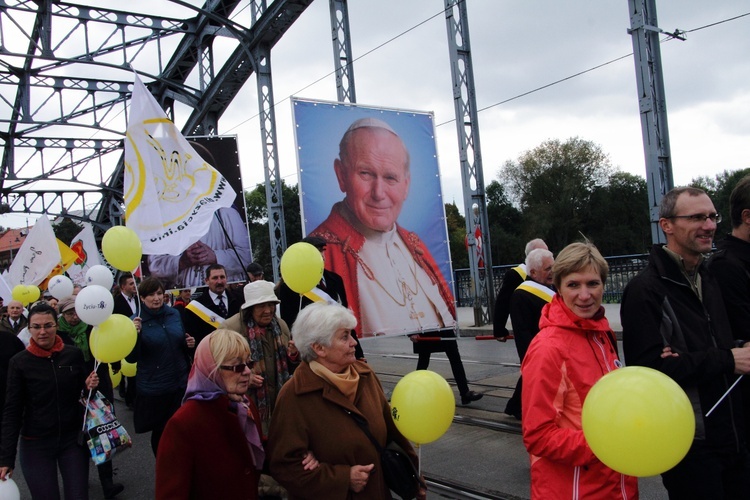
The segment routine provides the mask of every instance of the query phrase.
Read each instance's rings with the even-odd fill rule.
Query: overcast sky
[[[467,0],[478,110],[633,52],[627,0],[529,1]],[[675,184],[681,186],[697,176],[750,167],[750,16],[687,34],[687,40],[661,43]],[[549,139],[565,139],[575,136],[598,143],[620,170],[646,176],[633,60],[631,56],[570,80],[481,112],[479,120],[485,183],[492,181],[503,163]],[[446,23],[441,0],[349,1],[354,65],[358,104],[435,112],[436,125],[454,120]],[[272,60],[281,174],[292,185],[297,181],[290,103],[282,100],[289,95],[336,101],[335,81],[333,75],[310,87],[304,88],[333,69],[329,27],[328,1],[315,1],[274,50]],[[693,0],[658,0],[658,22],[663,31],[690,30],[750,12],[748,0],[709,2]],[[220,131],[241,135],[244,183],[249,188],[264,180],[257,118],[247,120],[257,112],[254,82],[247,84],[242,98],[223,117]],[[454,121],[436,128],[445,199],[463,207],[457,135]],[[424,21],[421,26],[368,54],[374,48]]]
[[[628,54],[632,51],[627,0],[529,1],[467,0],[478,110],[485,108]],[[445,19],[442,0],[350,0],[349,5],[357,101],[363,105],[434,112],[443,189],[446,202],[455,201],[463,211],[461,180]],[[685,184],[697,176],[750,167],[750,16],[688,33],[686,41],[674,40],[661,44],[675,185]],[[633,56],[479,113],[480,136],[485,183],[495,180],[502,164],[549,139],[565,139],[576,136],[599,143],[618,169],[644,176],[645,170]],[[282,177],[290,184],[297,184],[297,167],[289,96],[336,101],[333,65],[328,1],[316,0],[273,50],[271,61],[276,109],[279,163]],[[219,133],[238,135],[245,188],[250,189],[264,180],[255,81],[252,77],[219,122]],[[750,12],[748,0],[657,0],[659,27],[666,31],[691,30]],[[21,216],[2,216],[0,224],[8,226],[24,225]],[[246,8],[235,20],[247,26],[250,11]],[[342,193],[331,193],[332,199],[339,199]]]

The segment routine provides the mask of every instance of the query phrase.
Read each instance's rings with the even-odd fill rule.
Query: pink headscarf
[[[194,361],[189,375],[187,387],[183,402],[188,400],[207,401],[214,400],[222,395],[226,395],[227,391],[210,349],[210,344],[213,334],[212,332],[200,342],[196,349]],[[256,469],[261,470],[265,459],[265,454],[258,431],[248,407],[250,402],[243,394],[241,403],[230,400],[230,409],[237,414],[240,427],[245,435],[250,450],[253,457]]]

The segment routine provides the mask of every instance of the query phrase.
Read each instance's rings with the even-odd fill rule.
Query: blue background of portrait
[[[333,164],[339,153],[339,143],[347,128],[356,120],[367,117],[377,118],[389,124],[403,140],[410,155],[411,183],[409,193],[398,220],[399,225],[418,234],[430,251],[453,290],[453,282],[447,231],[434,132],[434,121],[431,113],[368,107],[356,105],[307,100],[294,98],[292,102],[296,140],[303,233],[308,234],[327,218],[334,203],[343,200],[344,195],[339,188],[335,174]]]

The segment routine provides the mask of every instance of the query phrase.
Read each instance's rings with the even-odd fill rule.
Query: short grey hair
[[[527,272],[529,272],[533,269],[538,270],[542,269],[544,258],[553,258],[553,254],[551,251],[541,248],[536,248],[529,253],[526,258],[525,263],[527,268]]]
[[[528,256],[533,250],[538,249],[548,249],[547,245],[540,237],[535,239],[531,240],[526,244],[525,249],[525,255]]]
[[[312,346],[316,343],[326,347],[330,346],[335,332],[341,328],[352,329],[356,327],[357,321],[353,313],[348,309],[339,304],[323,302],[316,302],[305,307],[298,315],[292,329],[292,337],[303,361],[309,362],[317,358]]]
[[[665,194],[661,200],[659,210],[659,219],[667,219],[677,215],[674,213],[677,200],[682,193],[686,193],[691,197],[695,197],[708,194],[705,191],[699,188],[691,187],[679,187],[671,189],[667,194]]]

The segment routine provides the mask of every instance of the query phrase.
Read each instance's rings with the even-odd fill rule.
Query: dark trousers
[[[19,448],[19,456],[23,474],[33,499],[46,500],[60,500],[57,476],[58,466],[63,480],[64,500],[88,500],[89,451],[77,444],[78,432],[73,432],[60,438],[28,439],[21,438]]]
[[[143,433],[151,431],[151,445],[154,456],[157,455],[159,441],[168,421],[175,412],[180,408],[185,391],[186,390],[182,389],[176,392],[155,396],[143,394],[139,391],[136,397],[134,415],[134,425],[136,433]]]
[[[463,395],[467,393],[469,389],[465,372],[460,356],[456,340],[441,340],[440,343],[441,350],[444,350],[448,359],[460,394]],[[430,352],[420,351],[418,359],[417,370],[424,370],[428,368],[430,360]]]
[[[687,456],[676,466],[662,475],[663,484],[668,491],[670,500],[745,500],[750,498],[750,456],[744,446],[741,452],[706,447],[704,443],[694,442]]]

